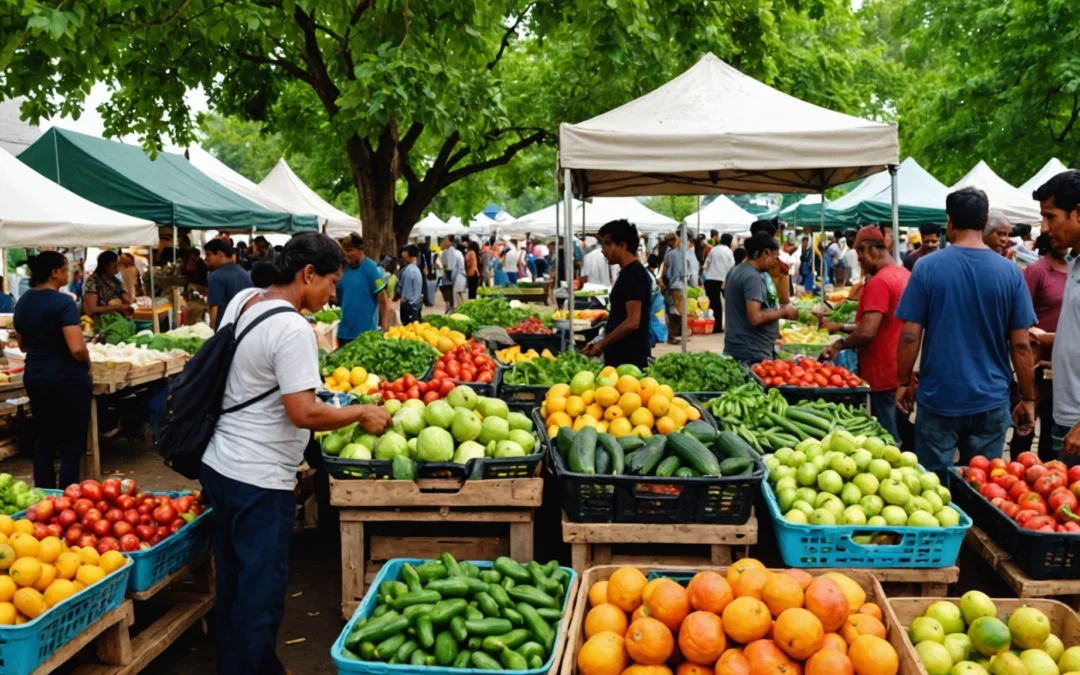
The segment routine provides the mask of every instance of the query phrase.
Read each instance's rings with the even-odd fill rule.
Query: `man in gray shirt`
[[[414,245],[407,245],[400,252],[401,256],[405,263],[399,274],[399,281],[395,294],[400,297],[400,319],[403,326],[421,320],[422,305],[423,275],[416,264],[419,253],[418,247]]]
[[[790,304],[778,307],[778,298],[770,296],[764,276],[777,265],[779,258],[779,246],[775,238],[764,232],[758,232],[745,243],[746,259],[732,269],[727,279],[725,316],[727,325],[724,354],[744,363],[754,363],[773,358],[775,343],[779,336],[779,319],[784,318],[795,319],[798,314],[797,308]]]

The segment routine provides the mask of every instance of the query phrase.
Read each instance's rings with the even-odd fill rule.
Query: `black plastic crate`
[[[668,478],[637,476],[592,475],[572,473],[539,419],[539,410],[534,408],[534,425],[540,428],[541,438],[547,441],[549,465],[553,468],[562,494],[562,506],[570,521],[581,522],[744,524],[748,521],[766,469],[758,457],[754,457],[755,469],[749,476],[694,478]],[[712,417],[703,412],[703,420],[710,421]]]
[[[805,401],[812,401],[823,400],[830,403],[854,405],[869,409],[869,387],[848,388],[822,387],[801,387],[784,385],[775,387],[765,384],[759,376],[750,371],[751,378],[766,390],[773,388],[779,389],[781,394],[789,403],[794,404]]]
[[[392,480],[392,462],[388,460],[370,460],[344,459],[323,454],[322,458],[328,473],[336,479],[350,480],[354,479],[367,480]],[[460,464],[452,462],[417,462],[416,477],[427,479],[438,478],[465,479],[468,475],[468,464]]]
[[[951,494],[953,499],[972,517],[973,521],[997,543],[1011,555],[1011,562],[1015,563],[1031,578],[1036,580],[1057,579],[1080,579],[1080,534],[1050,533],[1025,530],[981,495],[962,478],[954,467],[949,472]]]
[[[554,334],[508,333],[512,340],[524,350],[535,349],[538,353],[547,348],[553,354],[557,354],[563,351],[564,335],[557,330]]]

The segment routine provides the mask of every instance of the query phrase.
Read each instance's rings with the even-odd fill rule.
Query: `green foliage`
[[[96,320],[96,328],[100,334],[104,337],[106,344],[115,345],[127,341],[127,339],[135,335],[137,329],[134,322],[126,318],[118,312],[111,312],[105,314],[99,315]]]
[[[546,324],[550,324],[550,315],[544,316],[523,307],[513,308],[508,301],[500,297],[488,297],[471,300],[463,304],[457,309],[457,313],[468,316],[479,326],[493,326],[505,328],[509,328],[532,316],[539,316]]]
[[[722,392],[747,382],[747,373],[734,359],[712,352],[702,353],[669,353],[658,358],[648,369],[648,374],[662,384],[668,384],[676,392]]]
[[[320,370],[324,377],[329,375],[338,367],[350,368],[361,366],[370,373],[377,373],[382,379],[394,380],[406,374],[412,374],[419,378],[425,376],[439,356],[439,352],[423,342],[408,340],[387,340],[377,330],[362,334],[355,340],[326,355],[322,360]]]
[[[518,385],[548,386],[560,383],[569,383],[578,372],[589,371],[598,376],[603,365],[597,360],[587,357],[575,351],[567,351],[559,354],[553,361],[543,358],[538,358],[518,363],[504,373],[503,379],[507,384]]]

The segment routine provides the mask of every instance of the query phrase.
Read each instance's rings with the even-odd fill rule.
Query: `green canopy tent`
[[[219,184],[200,171],[182,156],[161,152],[153,160],[139,147],[53,127],[19,155],[19,159],[39,173],[89,201],[134,217],[151,220],[160,225],[194,229],[237,230],[287,233],[318,230],[317,218],[268,210]]]
[[[919,165],[915,158],[909,157],[899,165],[896,176],[898,196],[898,222],[901,227],[915,227],[926,224],[944,224],[946,220],[945,200],[950,190]],[[892,222],[891,180],[888,172],[881,172],[868,177],[853,190],[827,205],[825,216],[825,226],[830,229],[852,228],[868,224]]]

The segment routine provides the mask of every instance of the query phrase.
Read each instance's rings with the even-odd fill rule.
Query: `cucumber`
[[[706,446],[711,445],[716,439],[717,433],[713,426],[704,421],[698,420],[687,423],[682,430],[682,433],[693,437]]]
[[[675,471],[679,469],[681,463],[679,457],[673,455],[665,459],[657,466],[655,475],[658,477],[669,477],[673,475]]]
[[[633,435],[627,435],[616,438],[616,440],[623,449],[626,454],[644,447],[644,441],[638,437]]]
[[[606,433],[598,434],[598,442],[603,452],[598,453],[597,474],[606,474],[619,475],[623,473],[625,457],[623,448],[612,435]],[[609,470],[599,470],[599,455],[607,455]]]
[[[699,475],[693,468],[689,467],[680,467],[672,474],[676,477],[685,478],[692,478],[699,477]]]
[[[635,459],[640,460],[637,472],[640,475],[651,475],[663,459],[667,440],[666,436],[658,435],[649,438],[645,447],[636,454]]]
[[[751,447],[742,437],[734,433],[725,431],[720,431],[716,436],[715,446],[722,455],[728,458],[752,458],[754,453]]]
[[[720,475],[725,476],[736,476],[751,473],[754,467],[754,461],[748,458],[733,457],[726,459],[720,463]]]
[[[570,471],[575,473],[592,474],[596,473],[595,459],[597,440],[597,431],[591,427],[585,427],[574,437],[568,458],[568,463]]]
[[[602,448],[596,453],[595,462],[596,473],[600,475],[606,475],[610,473],[611,465],[610,457]]]
[[[556,447],[564,457],[568,454],[572,446],[575,435],[573,431],[570,427],[560,427],[556,435],[555,442]]]
[[[718,459],[708,448],[694,438],[685,434],[675,433],[667,437],[667,449],[703,476],[721,476],[720,467]]]

